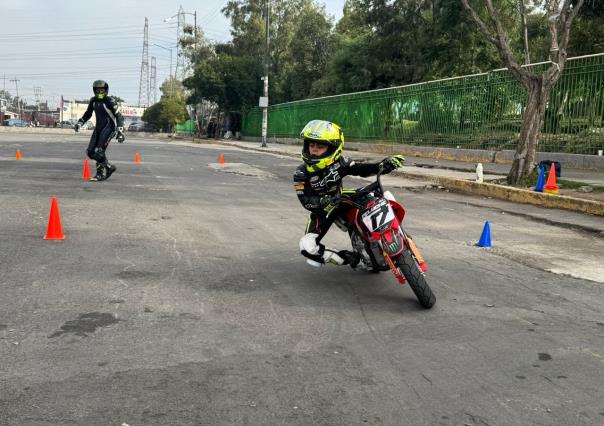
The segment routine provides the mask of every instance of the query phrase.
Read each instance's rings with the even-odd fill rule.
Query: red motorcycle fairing
[[[357,228],[365,239],[369,240],[371,238],[376,241],[381,241],[383,248],[389,256],[395,256],[399,254],[403,251],[405,244],[404,238],[399,231],[400,225],[405,215],[405,210],[400,204],[392,200],[388,201],[394,212],[395,218],[388,228],[381,232],[368,232],[360,219],[359,210],[355,208],[348,209],[345,213],[345,219],[348,223],[355,224]],[[374,200],[365,207],[370,208],[375,204]]]
[[[351,207],[347,209],[343,215],[347,223],[351,224],[355,224],[358,228],[359,224],[357,221],[359,210]]]
[[[402,205],[397,202],[393,200],[389,200],[390,205],[394,211],[396,218],[397,216],[398,223],[402,223],[403,219],[405,215],[405,210]]]
[[[387,229],[381,233],[372,233],[372,237],[377,240],[381,240],[383,249],[390,257],[394,257],[402,252],[404,248],[404,240],[402,237],[400,232],[398,232],[399,227],[396,218],[393,222],[392,228]]]

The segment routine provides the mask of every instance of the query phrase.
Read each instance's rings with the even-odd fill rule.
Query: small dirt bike
[[[380,173],[378,173],[374,182],[362,188],[352,191],[346,191],[337,198],[338,207],[329,212],[337,215],[335,222],[338,227],[349,234],[354,251],[360,255],[360,267],[369,271],[377,273],[384,271],[391,270],[401,285],[407,281],[421,304],[425,308],[430,308],[435,304],[436,299],[424,276],[428,267],[409,234],[404,231],[401,225],[405,214],[403,206],[395,200],[393,195],[388,191],[384,191],[380,181]]]

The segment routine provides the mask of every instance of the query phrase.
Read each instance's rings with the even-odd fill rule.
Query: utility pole
[[[150,81],[150,88],[151,92],[150,101],[152,98],[152,103],[155,104],[156,102],[157,89],[156,84],[156,57],[152,55],[151,60]]]
[[[149,106],[149,70],[148,47],[148,18],[145,16],[144,36],[142,57],[141,66],[140,80],[139,85],[139,97],[138,102],[139,106]]]
[[[16,92],[17,100],[17,104],[19,115],[19,119],[22,119],[21,106],[21,100],[19,97],[18,87],[18,83],[20,80],[15,76],[16,77],[12,80],[9,81],[14,82],[15,82]]]
[[[263,78],[264,87],[263,94],[263,100],[261,97],[260,105],[263,109],[262,114],[262,142],[261,147],[267,147],[268,114],[268,92],[269,88],[268,84],[269,64],[269,42],[270,38],[269,36],[270,32],[269,27],[270,22],[269,18],[270,10],[270,0],[265,0],[266,4],[265,17],[266,45],[265,58],[265,74]]]
[[[198,125],[197,110],[198,101],[197,98],[197,91],[195,86],[194,88],[194,97],[195,99],[193,109],[193,117],[195,125],[195,129],[197,130],[197,133],[201,133]],[[197,27],[196,10],[194,10],[194,52],[192,56],[194,62],[195,56],[197,52],[197,42],[198,44],[197,35]]]

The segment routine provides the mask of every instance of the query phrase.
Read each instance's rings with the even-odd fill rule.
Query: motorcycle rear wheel
[[[406,246],[402,253],[392,259],[395,264],[401,271],[409,285],[423,307],[427,309],[431,308],[436,302],[435,296],[428,284],[422,271],[419,265],[413,256],[410,249]]]

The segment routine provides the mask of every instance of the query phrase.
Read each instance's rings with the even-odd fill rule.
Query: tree
[[[291,36],[287,38],[288,43],[281,56],[281,60],[279,74],[275,75],[274,82],[274,89],[271,96],[275,103],[304,99],[311,93],[312,84],[321,78],[324,73],[332,51],[332,24],[325,14],[323,9],[318,7],[312,2],[306,1],[299,13],[292,21]]]
[[[12,98],[9,92],[5,90],[0,90],[0,99],[4,99],[8,102],[10,103]]]
[[[604,1],[600,0],[588,0],[578,13],[573,31],[573,36],[569,44],[569,56],[577,56],[598,53],[604,51]]]
[[[160,88],[162,94],[162,98],[165,97],[169,98],[176,97],[184,98],[185,94],[183,84],[182,82],[174,77],[170,77],[163,82]]]
[[[399,0],[385,1],[363,0],[346,0],[342,19],[337,23],[330,56],[321,79],[313,84],[312,95],[330,95],[396,86],[461,75],[482,72],[499,66],[496,49],[474,32],[474,25],[460,18],[466,12],[458,0]]]
[[[164,81],[160,88],[162,95],[159,102],[147,108],[143,114],[142,120],[154,127],[166,131],[173,132],[176,124],[184,122],[188,118],[188,114],[184,100],[184,89],[181,82],[173,78],[169,78]]]
[[[161,113],[162,106],[160,102],[156,103],[145,109],[142,118],[144,122],[149,124],[153,129],[169,131],[169,125],[162,120]]]
[[[222,10],[231,23],[232,42],[225,44],[216,44],[214,50],[215,56],[205,61],[196,61],[195,75],[184,83],[189,88],[196,87],[204,98],[214,100],[223,111],[236,110],[243,110],[258,105],[258,98],[263,94],[263,84],[261,78],[265,73],[265,61],[268,55],[269,69],[269,89],[271,104],[279,103],[304,98],[309,95],[312,83],[322,76],[327,61],[333,24],[326,14],[323,6],[319,6],[314,0],[281,0],[279,5],[270,11],[270,52],[266,56],[266,38],[265,17],[267,0],[230,0]]]
[[[173,97],[169,98],[165,98],[160,101],[161,106],[160,119],[168,123],[170,131],[174,133],[176,124],[185,122],[188,117],[188,115],[184,101],[181,97]]]
[[[471,5],[468,0],[460,0],[484,36],[495,46],[502,61],[516,80],[520,82],[527,91],[527,99],[518,143],[511,168],[507,178],[508,184],[518,184],[532,172],[535,155],[540,136],[546,104],[552,88],[560,77],[566,63],[571,27],[574,20],[584,1],[582,0],[543,0],[543,17],[546,21],[549,29],[550,45],[550,63],[540,75],[522,67],[516,59],[523,56],[512,51],[509,35],[504,26],[500,17],[500,12],[493,5],[493,0],[486,0],[488,20],[483,19]]]

